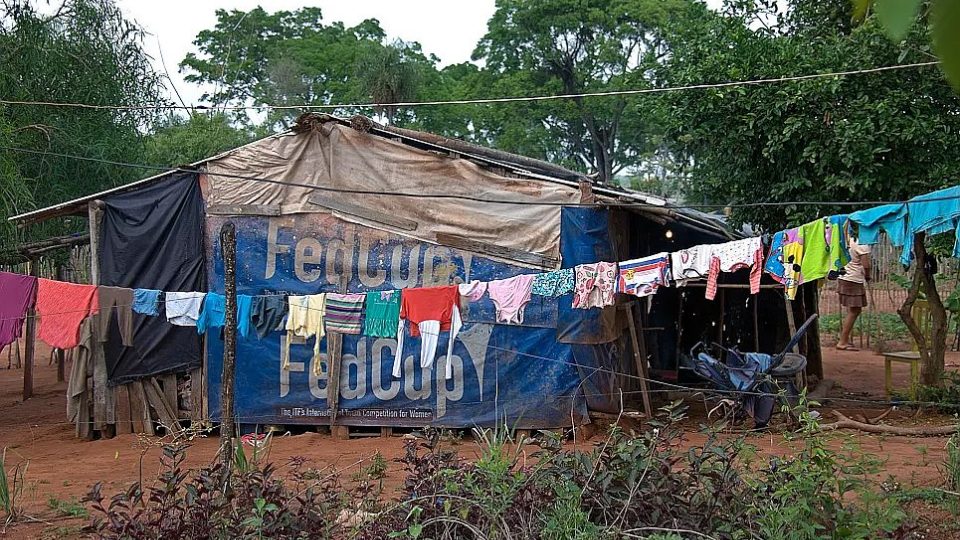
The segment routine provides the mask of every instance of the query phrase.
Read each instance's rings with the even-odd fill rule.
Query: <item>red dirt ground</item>
[[[84,442],[74,438],[72,425],[65,420],[65,383],[57,383],[55,367],[45,365],[48,354],[40,354],[35,372],[35,396],[25,403],[21,401],[22,370],[0,368],[0,447],[7,447],[7,469],[18,463],[28,463],[23,504],[27,514],[37,521],[0,527],[0,538],[38,538],[77,537],[84,520],[59,517],[48,506],[48,499],[80,500],[94,482],[103,481],[108,496],[140,478],[138,436],[126,435],[107,440]],[[402,454],[403,441],[400,437],[335,441],[328,436],[309,433],[300,435],[275,438],[270,448],[270,460],[281,466],[291,456],[305,456],[317,467],[331,465],[344,471],[345,479],[360,468],[359,462],[370,458],[378,449],[390,463],[387,482],[389,492],[402,480],[399,464],[391,461]],[[885,475],[889,474],[904,486],[939,486],[943,481],[937,464],[943,462],[945,437],[912,438],[845,433],[837,436],[837,446],[848,436],[862,444],[863,450],[886,458]],[[831,397],[858,399],[883,396],[883,359],[870,352],[840,352],[824,347],[826,376],[842,384]],[[193,468],[207,464],[213,459],[217,443],[215,439],[200,439],[188,452],[187,465]],[[782,434],[765,433],[749,436],[764,456],[788,453]],[[909,425],[947,421],[942,417],[925,414],[915,417],[912,411],[896,412],[890,419],[899,424]],[[143,453],[143,477],[148,480],[157,476],[160,450],[154,448]],[[837,400],[823,408],[826,415],[833,406],[855,415],[862,405]],[[465,441],[460,448],[462,456],[476,455],[477,445]],[[900,381],[907,381],[907,368],[896,367],[895,374]],[[960,366],[960,355],[953,353],[947,363]],[[691,414],[703,414],[701,405],[692,404]],[[702,438],[692,433],[690,440],[698,443]],[[934,533],[926,538],[951,538]]]

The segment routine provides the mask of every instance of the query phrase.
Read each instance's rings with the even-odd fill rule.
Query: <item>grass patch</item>
[[[879,313],[863,312],[855,325],[851,337],[857,337],[861,335],[869,335],[872,339],[886,341],[907,341],[911,339],[908,329],[896,313]],[[836,339],[839,335],[843,314],[828,314],[822,316],[819,320],[820,329],[821,333],[830,335]]]
[[[948,489],[954,492],[960,492],[960,430],[955,434],[948,440],[946,446],[947,455],[944,467],[944,472],[946,479],[947,490]]]
[[[47,503],[48,507],[52,510],[59,516],[66,517],[81,518],[85,519],[89,517],[89,512],[80,502],[73,498],[68,501],[61,500],[55,497],[49,497]]]

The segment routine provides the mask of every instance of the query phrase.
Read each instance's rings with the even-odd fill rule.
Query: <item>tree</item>
[[[655,84],[653,68],[668,55],[660,29],[668,19],[707,10],[694,0],[551,0],[545,1],[501,0],[486,34],[475,50],[473,62],[436,69],[439,59],[424,54],[417,43],[399,40],[389,43],[377,20],[367,20],[353,27],[323,22],[321,10],[313,8],[267,14],[262,8],[249,11],[219,11],[217,27],[200,33],[195,42],[201,53],[188,55],[180,67],[190,71],[187,80],[213,86],[207,98],[213,105],[232,104],[328,105],[335,103],[379,103],[556,94],[638,88]],[[647,119],[647,98],[603,98],[480,105],[453,105],[374,109],[363,107],[334,111],[341,114],[382,112],[390,122],[556,162],[609,180],[662,148],[659,125]],[[300,110],[273,110],[266,124],[284,128]]]
[[[20,173],[18,164],[10,153],[0,150],[0,218],[4,218],[15,213],[20,209],[30,207],[33,199],[32,195]],[[6,146],[15,140],[15,132],[7,122],[4,115],[0,114],[0,145]],[[4,219],[0,226],[0,245],[6,246],[13,242],[18,230]]]
[[[28,0],[7,0],[0,5],[0,93],[6,99],[24,101],[53,101],[133,107],[165,103],[162,83],[141,47],[142,31],[123,17],[118,8],[110,0],[66,0],[56,6],[52,15],[39,14]],[[59,202],[111,187],[136,177],[145,171],[60,157],[49,153],[74,154],[107,160],[134,162],[141,158],[141,134],[150,128],[158,115],[151,109],[102,110],[44,106],[13,105],[0,108],[0,166],[5,169],[1,183],[5,185],[3,216]],[[28,231],[30,236],[55,234],[65,230],[64,224],[45,224]],[[37,155],[13,151],[8,148],[21,148],[46,153]],[[4,246],[13,245],[10,229],[2,240]]]
[[[483,60],[489,81],[483,89],[525,95],[575,94],[649,87],[655,83],[654,69],[670,54],[661,29],[669,19],[683,19],[706,8],[697,3],[680,0],[499,0],[487,32],[474,53],[474,60]],[[549,101],[498,108],[498,121],[507,113],[517,120],[492,125],[496,146],[506,149],[519,148],[526,144],[541,145],[547,158],[578,169],[593,169],[602,181],[611,181],[617,173],[637,163],[652,150],[642,122],[633,122],[636,131],[625,133],[624,124],[642,114],[636,102],[623,97]],[[515,127],[520,119],[527,119],[526,128],[519,130]]]
[[[389,123],[393,124],[399,108],[389,104],[413,100],[416,97],[419,73],[416,65],[404,57],[405,48],[401,43],[370,51],[360,64],[359,71],[360,84],[363,92],[374,103],[383,104],[375,108],[378,112],[382,112]]]
[[[759,202],[824,201],[823,206],[733,207],[733,221],[755,224],[770,232],[821,215],[849,211],[851,207],[832,205],[828,201],[870,201],[902,199],[945,186],[960,175],[960,158],[954,153],[956,132],[960,131],[960,101],[936,69],[924,68],[771,84],[663,93],[661,103],[672,152],[689,158],[694,165],[686,191],[689,198],[724,205]],[[671,57],[661,66],[661,80],[668,86],[758,79],[869,68],[930,59],[924,28],[916,28],[901,45],[889,42],[874,17],[855,27],[840,16],[830,25],[818,24],[804,16],[821,16],[807,8],[812,0],[793,0],[785,13],[755,9],[709,13],[672,27],[668,35]],[[767,28],[761,22],[773,18],[791,23]]]
[[[905,38],[918,17],[918,12],[923,12],[921,19],[929,22],[932,48],[941,61],[941,68],[956,90],[960,91],[960,23],[960,3],[953,0],[853,0],[856,18],[863,20],[871,11],[875,11],[877,17],[891,39],[898,42]]]
[[[212,85],[214,90],[203,97],[214,105],[327,105],[335,103],[359,103],[396,101],[417,96],[421,71],[434,69],[436,59],[424,56],[418,44],[401,41],[386,44],[386,34],[375,19],[368,19],[350,28],[339,22],[324,24],[320,8],[305,8],[294,11],[278,11],[271,14],[259,7],[248,12],[218,10],[216,28],[201,31],[194,43],[201,54],[189,53],[180,66],[191,73],[185,79],[190,82]],[[286,128],[303,109],[270,109],[265,124],[275,127]],[[372,108],[354,108],[332,111],[342,114],[369,113]],[[385,111],[392,120],[398,112],[390,108]],[[249,122],[255,120],[245,115],[240,118]]]
[[[158,126],[153,133],[145,138],[144,149],[144,162],[156,165],[169,165],[173,166],[189,164],[250,142],[253,138],[251,133],[234,127],[226,115],[215,113],[195,113],[186,118],[175,116],[168,118],[164,125]]]

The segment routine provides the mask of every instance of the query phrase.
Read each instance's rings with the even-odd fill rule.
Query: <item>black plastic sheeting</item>
[[[176,173],[150,186],[104,199],[103,217],[99,248],[100,284],[120,287],[157,289],[163,291],[206,291],[206,282],[203,246],[205,215],[197,173]],[[202,343],[195,327],[183,327],[169,324],[163,314],[161,304],[161,316],[153,317],[134,313],[134,338],[132,347],[122,346],[117,323],[111,324],[105,351],[109,385],[116,385],[159,374],[186,371],[200,366],[202,361]]]

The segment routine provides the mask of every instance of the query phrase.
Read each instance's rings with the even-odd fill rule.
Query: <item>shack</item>
[[[344,118],[313,114],[301,116],[295,128],[177,170],[12,218],[21,226],[70,215],[88,216],[93,284],[172,291],[224,291],[224,273],[219,231],[229,221],[237,228],[237,293],[249,295],[371,291],[496,279],[598,261],[615,261],[739,238],[718,216],[673,206],[663,199],[595,182],[579,173],[545,162],[416,131],[379,125],[364,117]],[[322,370],[311,369],[312,343],[287,343],[283,332],[238,340],[234,413],[239,424],[307,424],[339,426],[468,427],[503,422],[521,429],[566,427],[590,422],[590,411],[616,413],[623,404],[640,407],[649,379],[683,380],[682,360],[694,343],[707,339],[759,350],[774,350],[789,338],[783,294],[767,282],[759,295],[749,295],[746,271],[723,276],[717,300],[705,300],[703,287],[663,288],[651,299],[619,298],[617,306],[587,310],[572,309],[570,297],[533,297],[521,325],[496,324],[493,304],[487,299],[464,306],[464,326],[454,345],[452,380],[434,367],[420,368],[418,339],[405,339],[401,378],[390,374],[397,340],[333,334],[324,337]],[[172,326],[161,317],[135,316],[134,345],[125,348],[115,334],[103,345],[90,342],[89,366],[73,372],[87,384],[75,385],[78,433],[84,437],[151,429],[152,420],[218,422],[223,340],[213,332],[201,337],[194,328]]]

